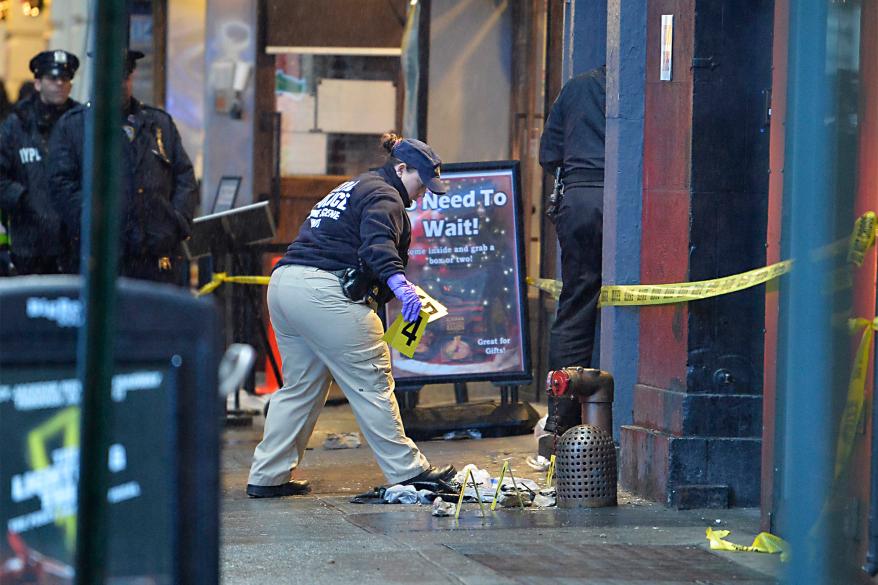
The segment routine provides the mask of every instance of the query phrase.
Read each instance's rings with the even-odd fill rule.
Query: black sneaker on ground
[[[448,482],[456,473],[456,468],[452,465],[448,465],[440,468],[437,468],[432,466],[418,475],[407,480],[399,482],[402,485],[406,485],[418,483],[431,483]]]
[[[263,486],[248,484],[246,490],[247,495],[252,498],[272,498],[306,494],[310,492],[310,483],[306,480],[292,480],[287,483],[273,486]]]

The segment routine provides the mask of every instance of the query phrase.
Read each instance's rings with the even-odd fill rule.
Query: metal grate
[[[615,447],[611,435],[602,429],[588,425],[581,425],[569,429],[561,438],[557,447],[556,476],[557,503],[559,507],[593,507],[614,506],[617,502],[617,472]]]
[[[566,583],[577,582],[596,585],[654,585],[658,584],[767,585],[777,583],[772,577],[742,566],[700,548],[691,546],[609,545],[574,543],[568,545],[550,544],[537,551],[530,551],[518,544],[477,544],[469,543],[465,545],[445,545],[461,554],[519,583]]]

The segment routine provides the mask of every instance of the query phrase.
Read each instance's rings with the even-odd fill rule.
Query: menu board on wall
[[[401,386],[417,386],[434,383],[481,380],[502,383],[527,383],[531,377],[529,346],[521,200],[518,161],[449,164],[442,167],[442,177],[451,185],[447,194],[439,195],[428,192],[407,210],[413,227],[406,277],[447,308],[448,315],[429,324],[412,359],[392,350],[394,378]],[[399,303],[388,304],[388,324],[399,314]]]

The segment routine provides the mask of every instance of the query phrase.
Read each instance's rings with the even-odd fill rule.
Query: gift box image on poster
[[[448,309],[448,315],[430,324],[411,359],[393,350],[393,369],[395,378],[445,376],[480,376],[523,371],[525,367],[522,349],[521,279],[518,250],[519,241],[515,174],[511,168],[497,170],[456,171],[443,169],[442,176],[451,185],[447,194],[439,195],[428,192],[412,204],[408,211],[412,226],[412,240],[406,272],[407,277]],[[399,311],[398,303],[388,305],[388,323]]]

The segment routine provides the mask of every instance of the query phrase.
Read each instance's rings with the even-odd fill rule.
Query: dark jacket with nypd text
[[[124,132],[121,159],[123,175],[121,262],[123,266],[127,258],[157,258],[178,255],[181,242],[191,235],[191,224],[197,201],[197,188],[193,168],[172,118],[163,110],[145,105],[132,98],[120,132]],[[64,223],[70,241],[78,242],[81,235],[80,216],[83,203],[82,181],[85,122],[93,109],[85,105],[72,110],[58,122],[51,141],[50,175],[59,208],[64,210]]]
[[[16,105],[0,127],[0,213],[4,218],[7,225],[13,251],[18,256],[30,258],[58,256],[61,251],[60,224],[59,211],[50,193],[48,166],[49,139],[53,127],[62,115],[76,106],[77,102],[71,99],[61,106],[50,106],[43,103],[37,93]]]
[[[408,250],[411,240],[411,224],[405,209],[411,204],[407,191],[391,165],[387,165],[362,174],[338,186],[315,205],[301,227],[298,235],[276,267],[291,264],[311,266],[330,271],[337,271],[358,267],[361,260],[382,285],[391,275],[404,272],[408,257]]]

